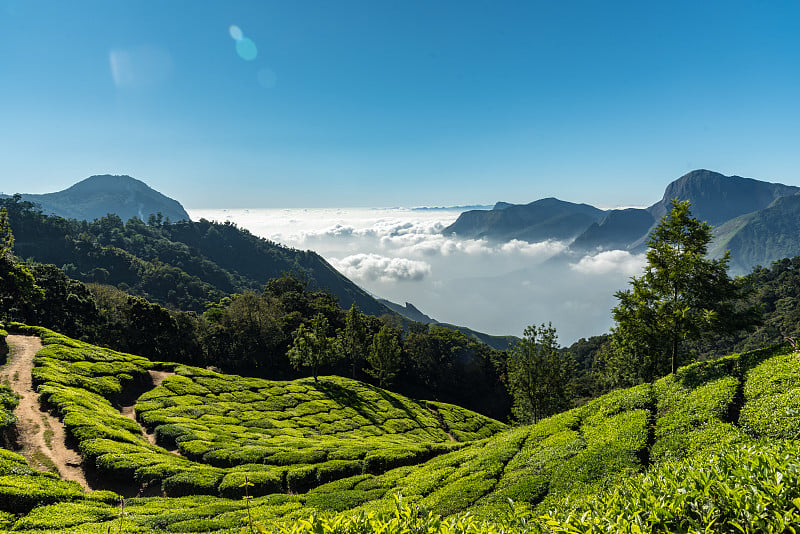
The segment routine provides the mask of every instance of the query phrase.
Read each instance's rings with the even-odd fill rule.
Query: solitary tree
[[[712,236],[711,226],[691,216],[690,202],[673,199],[669,213],[663,217],[648,239],[647,263],[643,277],[632,277],[630,289],[615,293],[619,302],[612,312],[616,322],[608,364],[617,375],[625,375],[621,382],[648,381],[674,371],[682,361],[681,345],[686,341],[696,339],[709,332],[725,333],[745,327],[753,313],[735,312],[734,302],[738,294],[737,284],[727,275],[729,252],[719,259],[706,259],[708,245]]]
[[[558,349],[556,329],[550,324],[538,326],[533,325],[525,329],[523,337],[511,351],[508,361],[508,386],[513,399],[512,413],[519,422],[531,423],[553,414],[567,407],[571,396],[569,384],[575,365],[571,357]]]

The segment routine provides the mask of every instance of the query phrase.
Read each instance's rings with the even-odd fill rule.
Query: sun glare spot
[[[242,40],[244,36],[242,31],[239,27],[235,25],[231,25],[229,28],[229,32],[230,36],[235,40],[238,41]]]
[[[246,37],[242,37],[241,39],[236,41],[236,51],[239,56],[244,60],[249,61],[256,59],[258,53],[257,48],[254,42],[250,39]]]

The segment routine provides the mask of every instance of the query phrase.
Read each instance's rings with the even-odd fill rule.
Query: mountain
[[[604,211],[586,204],[576,204],[552,198],[546,198],[524,205],[510,205],[506,203],[498,203],[493,210],[473,210],[462,213],[455,222],[443,230],[442,234],[449,235],[454,234],[461,238],[476,239],[485,238],[498,241],[506,241],[517,239],[532,242],[554,239],[562,240],[575,238],[590,225],[603,217]]]
[[[610,210],[600,222],[593,223],[572,242],[571,248],[576,251],[580,251],[626,249],[629,245],[648,233],[653,226],[656,220],[648,210],[633,208]]]
[[[775,199],[767,208],[735,218],[715,229],[715,239],[710,251],[711,256],[720,257],[729,249],[731,253],[730,269],[733,274],[740,275],[746,274],[756,265],[767,266],[780,259],[797,255],[800,251],[800,193]]]
[[[180,203],[156,191],[143,182],[129,176],[119,175],[96,175],[88,178],[62,191],[44,194],[22,194],[21,199],[39,205],[44,213],[51,214],[66,218],[91,221],[111,213],[117,215],[125,222],[134,216],[146,222],[151,215],[160,214],[171,221],[190,220],[189,216]]]
[[[706,221],[713,226],[717,226],[729,220],[742,215],[766,208],[776,199],[800,192],[800,188],[776,183],[770,183],[737,176],[725,176],[719,173],[707,170],[695,170],[679,178],[668,185],[661,200],[647,209],[657,221],[667,213],[672,199],[691,201],[693,215],[701,220]]]
[[[61,267],[71,277],[79,281],[109,284],[172,309],[202,312],[208,303],[218,301],[226,295],[251,290],[260,291],[269,280],[291,273],[308,283],[309,288],[328,290],[346,310],[354,303],[364,313],[376,316],[397,313],[414,321],[435,322],[412,307],[387,306],[340,273],[316,252],[292,249],[256,236],[234,224],[191,220],[187,217],[167,223],[154,220],[147,223],[140,218],[129,217],[126,223],[119,214],[109,215],[98,205],[98,211],[105,214],[91,222],[70,220],[38,211],[24,197],[0,199],[0,206],[7,207],[16,241],[15,249],[18,256]],[[61,199],[71,198],[83,192],[111,191],[115,183],[119,192],[130,186],[136,198],[143,198],[142,191],[151,199],[165,199],[184,210],[179,204],[131,177],[91,177],[64,191]],[[491,336],[461,327],[448,326],[494,347],[504,349],[509,345],[504,337]],[[94,198],[103,198],[99,192]]]
[[[304,279],[312,289],[328,289],[346,309],[354,303],[365,313],[376,315],[391,313],[388,309],[330,265],[326,260],[314,252],[291,249],[258,237],[229,223],[216,223],[205,220],[194,222],[186,219],[168,223],[153,221],[149,224],[132,217],[125,223],[118,215],[108,215],[90,222],[71,220],[38,212],[30,202],[14,198],[0,199],[0,205],[8,209],[12,229],[16,238],[15,251],[20,257],[61,267],[70,277],[85,282],[96,282],[111,285],[171,308],[201,313],[209,302],[214,302],[231,293],[262,289],[268,280],[292,273]]]
[[[498,202],[491,211],[466,211],[450,226],[443,230],[443,234],[455,234],[463,238],[487,238],[500,241],[518,239],[533,242],[551,239],[571,241],[569,250],[577,254],[606,250],[626,250],[639,253],[645,250],[647,239],[651,231],[668,210],[672,199],[691,201],[692,215],[714,226],[714,239],[709,252],[712,257],[721,257],[727,249],[731,251],[730,271],[734,274],[745,274],[757,265],[768,265],[775,260],[800,254],[800,187],[768,182],[737,176],[728,176],[709,170],[699,169],[690,172],[668,184],[661,199],[647,208],[632,208],[603,211],[586,204],[575,204],[549,198],[522,205]]]

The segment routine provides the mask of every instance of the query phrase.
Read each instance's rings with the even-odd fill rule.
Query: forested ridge
[[[178,221],[171,223],[153,215],[147,222],[135,218],[125,221],[112,214],[90,222],[45,215],[31,203],[16,198],[0,199],[0,207],[6,207],[16,240],[15,252],[19,257],[58,266],[69,276],[80,281],[108,284],[173,309],[202,312],[209,302],[214,302],[231,293],[260,289],[270,279],[289,273],[301,278],[312,288],[330,290],[346,308],[354,302],[367,313],[379,315],[390,311],[341,275],[316,253],[292,249],[253,235],[231,223]]]

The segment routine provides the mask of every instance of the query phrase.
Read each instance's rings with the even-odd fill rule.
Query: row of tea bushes
[[[747,372],[744,388],[744,397],[746,402],[740,414],[740,423],[745,430],[755,435],[771,438],[800,439],[800,353],[789,353],[769,359]]]
[[[17,326],[20,331],[41,336],[44,346],[35,357],[33,375],[42,403],[60,416],[68,434],[85,458],[106,480],[133,481],[141,488],[159,486],[169,496],[205,494],[238,498],[243,494],[239,481],[246,475],[255,483],[252,491],[257,495],[279,492],[302,493],[318,485],[364,472],[377,474],[401,466],[419,464],[430,458],[466,446],[446,433],[445,426],[464,439],[488,436],[507,428],[502,423],[451,405],[415,401],[360,382],[336,377],[324,377],[319,381],[279,382],[221,374],[192,367],[155,363],[141,357],[86,344],[40,328]],[[145,391],[136,404],[137,418],[154,432],[158,445],[153,445],[144,437],[140,424],[120,414],[120,403],[136,390]],[[158,387],[153,387],[147,370],[155,368],[174,370]]]

